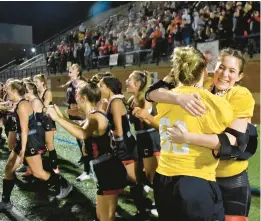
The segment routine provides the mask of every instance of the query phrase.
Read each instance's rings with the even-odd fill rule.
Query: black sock
[[[58,174],[53,173],[55,172],[51,172],[51,175],[47,181],[47,184],[49,188],[53,186],[55,186],[57,191],[58,189],[59,191],[60,187],[66,188],[68,185],[67,181],[60,175]]]
[[[55,149],[51,151],[49,151],[49,155],[50,163],[52,169],[56,169],[58,165],[57,164],[57,154]]]
[[[10,202],[10,199],[11,193],[14,187],[14,180],[11,180],[3,179],[3,188],[2,201],[6,203]]]
[[[82,141],[80,139],[76,139],[77,143],[78,143],[78,147],[79,147],[81,153],[81,157],[83,157],[82,148]]]
[[[146,213],[145,198],[143,192],[143,186],[142,184],[138,184],[134,186],[131,186],[130,189],[130,193],[134,201],[134,203],[137,209],[141,214],[145,214]]]
[[[90,166],[89,161],[90,163],[89,156],[85,156],[83,157],[84,169],[84,173],[85,171],[88,175],[90,172]]]

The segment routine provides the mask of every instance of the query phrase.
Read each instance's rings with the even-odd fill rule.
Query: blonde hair
[[[174,72],[173,68],[172,68],[168,75],[164,77],[164,79],[163,80],[168,83],[172,83],[175,88],[179,83],[178,80],[174,74]]]
[[[189,46],[185,46],[187,47],[179,47],[175,48],[171,59],[173,66],[173,73],[176,78],[177,79],[184,85],[192,85],[196,83],[201,79],[203,72],[203,71],[206,67],[206,61],[204,55],[198,50],[193,47]]]
[[[24,83],[22,82],[24,81],[18,80],[12,80],[14,81],[10,81],[7,86],[10,86],[11,88],[12,89],[17,91],[17,92],[20,96],[24,96],[26,92],[26,88]]]
[[[39,75],[35,75],[34,78],[35,79],[37,79],[41,82],[43,82],[45,87],[47,88],[48,84],[46,76],[43,74],[37,74]]]
[[[244,68],[245,64],[245,60],[242,53],[238,50],[237,50],[230,48],[226,48],[222,50],[221,51],[219,54],[218,60],[221,61],[221,59],[222,59],[227,56],[232,56],[238,59],[241,63],[239,68],[240,70],[239,69],[239,74],[243,73]]]
[[[148,88],[151,84],[151,73],[150,73],[146,71],[140,71],[136,70],[132,72],[133,78],[134,76],[135,81],[139,81],[141,83],[139,88],[138,91],[137,99],[141,106],[144,106],[145,102],[145,94]]]

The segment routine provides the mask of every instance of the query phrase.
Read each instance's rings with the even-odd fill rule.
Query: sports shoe
[[[2,201],[0,203],[0,211],[7,210],[5,211],[12,210],[10,209],[14,206],[11,204],[11,202],[6,203]]]
[[[87,172],[83,172],[80,176],[76,178],[77,181],[81,181],[88,180],[91,178],[90,175],[87,174]]]
[[[68,183],[68,186],[65,188],[61,187],[60,190],[59,196],[58,194],[56,197],[58,199],[62,199],[67,197],[71,191],[72,191],[73,187],[72,185]]]
[[[56,174],[60,174],[60,171],[58,167],[55,169],[53,169],[54,173]]]
[[[145,185],[143,188],[146,193],[147,195],[151,189],[148,185]]]
[[[8,213],[16,220],[29,221],[24,215],[11,204],[11,202],[6,203],[2,201],[1,203],[0,201],[0,211],[6,210],[5,211]]]
[[[23,164],[17,169],[16,168],[16,172],[26,172],[28,167]]]
[[[151,213],[153,216],[158,217],[158,214],[157,209],[153,209],[152,208]]]

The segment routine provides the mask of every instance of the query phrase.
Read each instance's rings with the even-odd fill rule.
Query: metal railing
[[[110,65],[110,55],[100,56],[89,58],[88,62],[88,66],[86,67],[85,71],[95,70],[99,70],[103,68],[109,68],[111,69],[116,66],[125,68],[131,65],[140,66],[143,64],[157,63],[155,64],[159,66],[159,62],[169,61],[169,54],[161,55],[163,54],[157,54],[158,57],[154,60],[153,49],[147,49],[143,50],[139,50],[126,52],[122,52],[118,54],[117,65]],[[260,53],[260,33],[256,34],[253,34],[246,37],[238,36],[234,38],[230,39],[219,39],[219,49],[222,49],[226,47],[231,47],[239,49],[243,52],[247,52],[251,57],[251,55]],[[11,69],[5,72],[0,74],[0,80],[3,82],[9,78],[18,78],[31,77],[37,74],[42,73],[46,73],[47,75],[60,73],[62,74],[66,70],[58,72],[53,71],[51,67],[46,65],[42,65],[42,66],[30,68],[22,70],[15,70]],[[197,41],[193,41],[192,45],[196,47]]]

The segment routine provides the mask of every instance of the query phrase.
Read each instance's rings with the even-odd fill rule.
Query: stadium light
[[[32,53],[35,53],[36,49],[34,48],[31,49]]]

